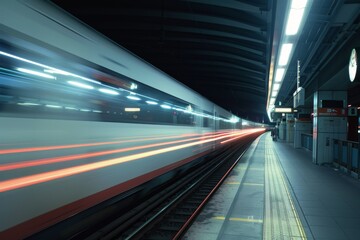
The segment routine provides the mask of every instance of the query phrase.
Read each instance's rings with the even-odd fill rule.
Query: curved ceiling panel
[[[62,1],[53,1],[53,2],[90,26],[168,74],[224,108],[244,118],[261,122],[266,116],[266,104],[267,84],[272,34],[271,20],[273,19],[272,2],[263,0],[219,1],[190,0],[186,1],[147,0],[127,1],[86,2],[80,7],[75,6],[72,1]]]

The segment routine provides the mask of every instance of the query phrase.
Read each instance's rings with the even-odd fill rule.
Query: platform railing
[[[347,141],[335,139],[333,139],[333,162],[337,165],[343,170],[347,173],[350,174],[356,178],[360,179],[360,171],[359,150],[359,143],[357,142]]]
[[[301,147],[302,147],[311,151],[312,151],[313,145],[313,138],[312,134],[306,133],[301,133]]]

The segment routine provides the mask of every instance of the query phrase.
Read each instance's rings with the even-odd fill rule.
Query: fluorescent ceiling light
[[[284,43],[281,48],[281,50],[279,60],[279,65],[282,66],[287,65],[292,48],[293,44],[291,43]]]
[[[307,4],[307,0],[292,0],[291,8],[288,16],[286,28],[286,32],[285,30],[286,35],[293,35],[297,34],[298,31],[302,20],[305,8]]]
[[[23,72],[31,74],[38,76],[39,76],[50,79],[56,79],[55,77],[49,74],[48,74],[41,72],[36,71],[28,69],[21,68],[17,68],[17,70]]]
[[[307,4],[308,0],[292,0],[291,7],[291,9],[298,9],[305,8]]]
[[[280,88],[280,83],[274,83],[273,87],[273,91],[278,91]]]
[[[104,88],[100,88],[99,90],[100,92],[112,95],[118,95],[120,94],[116,91],[111,89]]]
[[[140,112],[140,108],[125,108],[125,111],[128,112]]]
[[[281,82],[283,78],[285,71],[285,69],[283,68],[279,68],[276,70],[275,81],[276,82]]]
[[[286,35],[296,35],[299,29],[299,27],[301,23],[304,11],[304,9],[291,9],[289,15],[286,30]]]
[[[291,113],[292,112],[292,108],[275,108],[274,112],[283,113]]]
[[[271,97],[276,97],[278,93],[278,91],[272,91],[272,93]]]
[[[270,105],[274,105],[276,98],[271,98],[270,101]]]
[[[86,84],[74,81],[67,81],[69,84],[75,86],[86,89],[93,89],[95,88],[91,86]]]
[[[137,101],[142,99],[139,99],[141,98],[131,95],[127,96],[128,99]]]

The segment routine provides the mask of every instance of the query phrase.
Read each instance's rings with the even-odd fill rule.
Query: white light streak
[[[142,99],[139,99],[141,98],[131,95],[127,96],[128,99],[137,101]]]
[[[57,79],[54,76],[41,72],[36,71],[28,69],[21,68],[17,68],[18,71],[34,75],[50,79]]]
[[[146,101],[147,104],[152,105],[157,105],[158,103],[154,101]]]
[[[111,89],[104,88],[100,88],[99,91],[106,94],[113,95],[118,95],[120,94],[116,91]]]
[[[90,86],[90,85],[74,81],[67,81],[69,84],[75,86],[86,89],[94,89],[94,87]]]

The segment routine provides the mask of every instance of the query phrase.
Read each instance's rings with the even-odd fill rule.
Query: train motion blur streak
[[[161,143],[151,144],[126,148],[119,149],[106,151],[83,154],[50,158],[43,159],[33,160],[18,163],[0,164],[0,171],[4,171],[28,167],[36,166],[67,161],[76,160],[80,159],[105,155],[143,149],[172,144],[191,141],[199,139],[213,138],[216,136],[221,136],[227,133],[222,133],[220,134],[212,134],[212,136],[204,136],[196,138],[187,139],[167,142]],[[83,144],[79,144],[63,146],[54,146],[42,147],[19,149],[7,149],[0,151],[0,155],[15,153],[20,153],[38,151],[47,151],[68,148],[82,147],[89,146],[95,146],[109,144],[115,144],[127,142],[137,142],[133,140],[131,141],[127,141],[111,142],[103,143]],[[149,140],[154,140],[160,138],[150,138]],[[145,139],[141,141],[146,141]]]
[[[234,133],[219,137],[211,137],[211,139],[193,142],[188,144],[176,145],[171,147],[159,149],[141,153],[130,155],[124,157],[116,158],[79,166],[53,171],[43,173],[10,180],[0,182],[0,192],[3,192],[44,182],[54,180],[60,178],[69,176],[110,166],[151,156],[163,153],[177,150],[188,147],[205,143],[235,136],[238,136],[230,139],[226,141],[231,141],[247,135],[255,133],[264,130],[262,129],[249,129],[239,132],[241,133]],[[158,146],[163,144],[153,144],[153,146],[143,146],[148,147]],[[128,151],[135,150],[135,148],[131,149],[124,149],[124,151]],[[165,144],[173,144],[174,142],[164,143]],[[188,140],[182,140],[185,141],[190,141]]]
[[[91,207],[134,189],[153,188],[190,167],[194,167],[206,160],[205,155],[249,135],[260,135],[264,130],[262,124],[241,119],[210,101],[83,24],[48,1],[32,0],[26,1],[2,0],[0,11],[0,189],[0,239],[22,239]]]

